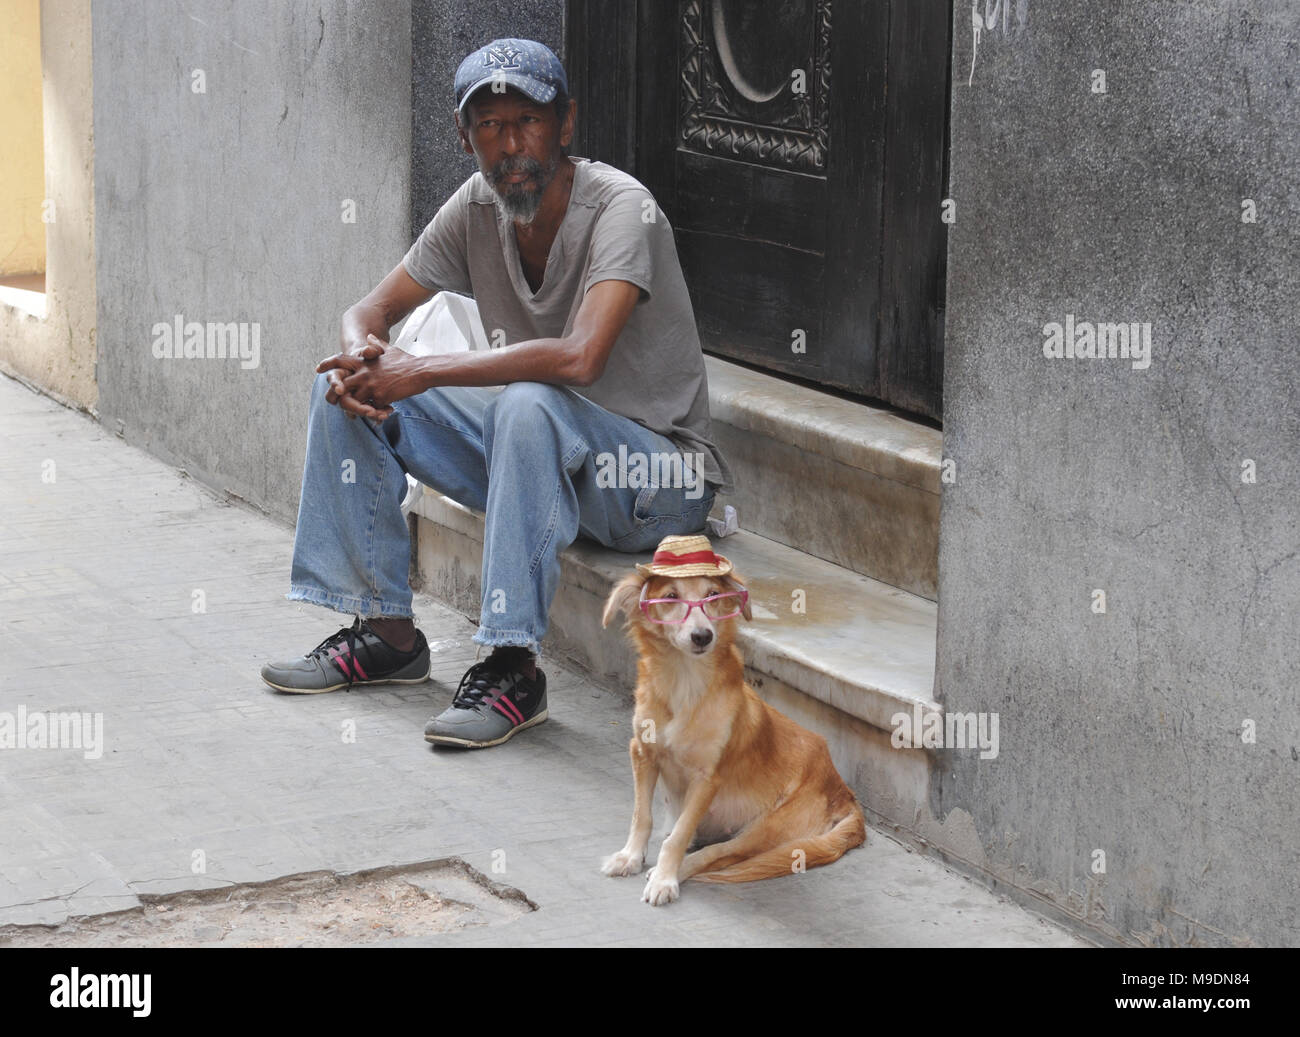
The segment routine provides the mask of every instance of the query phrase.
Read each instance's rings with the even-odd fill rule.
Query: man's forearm
[[[351,346],[364,344],[368,335],[372,334],[384,341],[388,341],[388,337],[391,326],[385,314],[377,307],[358,302],[344,312],[341,321],[342,345],[345,351]]]
[[[563,385],[588,385],[591,379],[586,352],[581,346],[566,339],[554,338],[539,338],[496,349],[440,354],[422,358],[424,369],[422,377],[423,389],[446,385],[471,386],[495,386],[517,381],[530,381]]]

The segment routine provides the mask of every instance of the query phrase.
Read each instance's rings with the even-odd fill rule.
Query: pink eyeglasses
[[[648,582],[642,588],[639,604],[642,612],[652,622],[677,624],[686,622],[693,608],[699,607],[703,615],[712,621],[735,617],[742,613],[749,594],[745,589],[717,594],[698,600],[670,598],[647,599],[645,595],[648,588]]]

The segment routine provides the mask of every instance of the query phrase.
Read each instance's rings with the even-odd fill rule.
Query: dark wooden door
[[[714,353],[936,418],[941,417],[944,236],[940,215],[945,177],[950,20],[945,0],[570,0],[567,63],[580,114],[576,150],[626,168],[649,187],[672,222],[705,348]]]

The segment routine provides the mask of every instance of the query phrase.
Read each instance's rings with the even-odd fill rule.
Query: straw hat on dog
[[[708,538],[702,535],[670,535],[661,540],[650,563],[646,564],[636,563],[636,569],[643,577],[652,575],[678,577],[705,576],[723,576],[732,571],[732,563],[725,557],[714,553]]]

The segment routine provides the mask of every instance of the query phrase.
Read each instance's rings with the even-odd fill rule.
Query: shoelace
[[[465,709],[472,709],[482,704],[490,692],[499,688],[504,676],[494,661],[489,659],[473,664],[462,678],[452,702],[454,708]]]
[[[339,665],[329,655],[330,651],[346,642],[348,658],[355,658],[356,650],[358,643],[357,637],[361,632],[362,621],[358,615],[351,627],[342,628],[334,634],[329,636],[308,654],[308,658],[325,656],[325,661],[330,662],[347,677],[347,691],[354,681],[354,677],[348,668]]]

